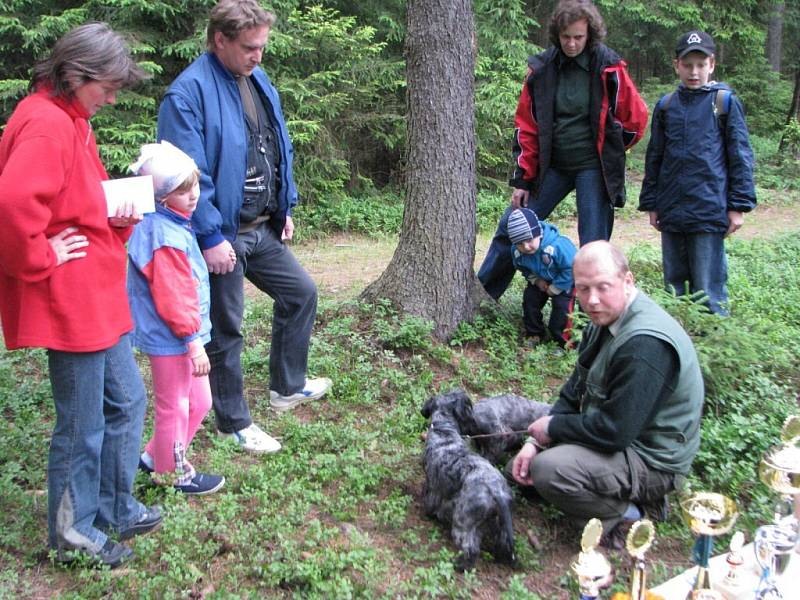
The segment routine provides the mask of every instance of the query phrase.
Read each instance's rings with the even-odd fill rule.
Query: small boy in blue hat
[[[572,266],[576,248],[569,239],[559,234],[557,227],[539,220],[534,211],[527,208],[518,208],[510,214],[508,222],[508,235],[513,246],[512,255],[514,267],[521,272],[528,282],[523,295],[523,320],[529,345],[534,346],[542,342],[546,334],[544,326],[542,311],[547,301],[551,300],[551,311],[548,327],[551,336],[562,347],[570,340],[565,332],[574,303]]]

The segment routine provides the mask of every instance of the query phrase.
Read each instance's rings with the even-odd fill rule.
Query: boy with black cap
[[[576,249],[571,241],[560,234],[555,226],[539,220],[535,212],[527,208],[520,208],[512,211],[508,220],[508,236],[513,245],[512,256],[514,267],[521,272],[528,282],[523,295],[523,320],[529,345],[534,346],[542,342],[545,336],[542,309],[549,299],[551,303],[551,313],[548,328],[553,338],[561,347],[569,341],[565,331],[573,303],[573,287],[572,264]]]
[[[673,287],[678,294],[703,290],[708,297],[708,307],[714,314],[727,315],[727,263],[723,240],[743,225],[743,213],[754,209],[756,202],[753,174],[753,157],[742,105],[726,84],[709,80],[715,69],[715,45],[711,36],[701,31],[689,31],[678,40],[674,67],[680,81],[677,90],[660,98],[654,111],[646,157],[645,175],[640,196],[639,210],[648,212],[651,225],[661,232],[664,279],[667,287]]]

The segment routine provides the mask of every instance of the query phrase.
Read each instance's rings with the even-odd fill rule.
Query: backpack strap
[[[726,132],[727,116],[730,107],[732,90],[720,89],[715,91],[714,106],[714,114],[717,120],[718,125],[722,133],[723,141],[727,142]]]
[[[673,97],[675,92],[674,91],[666,94],[657,102],[655,109],[657,111],[660,124],[663,130],[665,124],[665,114],[668,107]]]

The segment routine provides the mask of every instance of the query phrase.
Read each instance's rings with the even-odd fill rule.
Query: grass
[[[450,344],[438,344],[429,339],[430,324],[396,315],[388,305],[368,306],[323,296],[310,356],[310,373],[333,376],[335,383],[330,397],[281,416],[269,410],[266,398],[271,304],[260,295],[247,305],[244,363],[248,394],[255,420],[283,441],[283,452],[255,458],[214,435],[211,415],[189,451],[197,467],[226,475],[228,483],[220,494],[190,500],[137,479],[137,495],[147,502],[164,504],[167,516],[162,530],[131,542],[139,560],[116,572],[54,568],[46,552],[46,452],[53,416],[43,351],[0,352],[0,543],[0,597],[151,598],[301,597],[306,598],[569,598],[577,593],[567,565],[578,549],[578,532],[565,525],[558,510],[519,499],[515,514],[516,545],[521,564],[515,571],[481,559],[476,571],[465,576],[452,571],[453,547],[446,528],[423,517],[421,507],[420,435],[426,425],[417,409],[434,392],[461,385],[476,397],[513,390],[534,399],[551,399],[573,367],[575,355],[553,356],[547,346],[530,351],[519,347],[521,281],[517,280],[498,307],[488,309],[471,324],[463,324]],[[745,530],[766,519],[773,495],[757,481],[755,470],[760,454],[776,441],[781,419],[795,408],[794,398],[800,379],[796,340],[800,337],[800,275],[795,265],[800,248],[797,232],[769,241],[735,240],[730,246],[732,317],[724,322],[703,313],[696,304],[661,293],[659,253],[644,243],[628,251],[640,285],[669,309],[695,338],[709,392],[702,445],[691,480],[692,486],[732,494],[741,504]],[[688,564],[690,539],[675,515],[660,528],[652,578],[655,584]],[[627,562],[616,556],[620,590],[625,588]]]

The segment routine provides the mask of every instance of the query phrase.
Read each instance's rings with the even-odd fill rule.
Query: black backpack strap
[[[666,94],[657,102],[655,109],[658,115],[662,129],[665,127],[665,113],[673,97],[675,92],[674,91]]]

